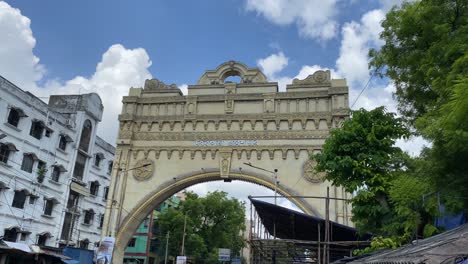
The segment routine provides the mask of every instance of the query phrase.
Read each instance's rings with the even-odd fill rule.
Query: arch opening
[[[175,194],[189,187],[202,183],[225,180],[220,175],[219,170],[207,171],[202,173],[191,175],[182,175],[174,178],[170,181],[163,184],[151,193],[144,197],[138,205],[134,208],[121,220],[117,230],[114,252],[113,256],[114,260],[123,261],[125,250],[128,242],[133,236],[138,227],[154,209]],[[229,179],[235,181],[247,182],[265,187],[273,191],[275,187],[274,179],[270,176],[266,176],[261,174],[253,173],[237,172],[239,173],[231,173]],[[295,197],[287,199],[305,213],[320,216],[317,210],[311,207],[304,199]],[[279,182],[277,188],[278,197],[283,196],[289,197],[292,196],[298,196],[295,191],[283,186]]]

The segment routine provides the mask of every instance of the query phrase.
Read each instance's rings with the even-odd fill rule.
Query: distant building
[[[115,148],[95,134],[103,112],[103,106],[100,98],[97,94],[67,95],[51,95],[47,104],[29,92],[24,91],[7,80],[0,76],[0,235],[7,241],[58,247],[64,245],[93,249],[94,243],[100,240],[100,236],[114,156]]]
[[[123,263],[128,264],[155,264],[164,263],[166,239],[166,233],[160,230],[157,219],[160,213],[165,211],[169,208],[173,207],[177,207],[180,202],[185,199],[185,194],[180,193],[173,196],[164,202],[150,214],[147,217],[140,225],[136,231],[133,237],[129,242],[125,251],[125,255]]]

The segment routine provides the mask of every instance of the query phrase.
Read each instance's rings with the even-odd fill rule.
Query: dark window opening
[[[6,164],[8,161],[10,153],[10,150],[8,146],[3,144],[1,145],[0,146],[0,162],[2,162]]]
[[[12,207],[23,209],[25,204],[26,198],[26,191],[24,190],[17,191],[19,190],[15,191],[14,198],[13,197]]]
[[[9,124],[15,127],[18,127],[19,122],[22,117],[26,117],[26,116],[22,110],[18,108],[11,108],[7,119],[8,124]]]
[[[32,122],[30,131],[30,135],[37,139],[41,139],[45,128],[44,122],[35,120],[33,121]]]
[[[66,211],[65,216],[62,231],[61,235],[61,239],[64,240],[69,240],[71,237],[70,231],[73,230],[74,222],[75,218],[74,218],[72,213]]]
[[[51,135],[53,131],[49,129],[46,128],[45,131],[45,136],[49,138],[50,138]]]
[[[3,239],[4,241],[15,242],[17,241],[18,233],[19,233],[19,229],[17,228],[13,228],[9,229],[5,229]]]
[[[104,187],[104,191],[103,198],[107,200],[108,197],[109,187]]]
[[[80,139],[79,145],[79,149],[84,150],[82,151],[88,152],[90,142],[91,138],[92,130],[92,125],[90,120],[86,120],[84,123]]]
[[[88,249],[89,244],[89,240],[85,239],[87,240],[81,240],[79,244],[79,248],[84,249]]]
[[[91,208],[90,210],[85,210],[84,223],[85,224],[91,225],[93,222],[94,216],[94,212]]]
[[[87,156],[82,153],[78,153],[75,164],[73,175],[73,177],[79,180],[81,180],[83,179],[85,167],[87,159]]]
[[[99,228],[102,228],[103,226],[104,218],[104,214],[101,214],[99,226]]]
[[[100,185],[98,181],[95,181],[90,183],[90,194],[96,196],[98,195],[99,187]]]
[[[109,162],[107,170],[107,174],[110,175],[112,172],[113,166],[113,162],[111,162],[113,161]]]
[[[37,244],[43,246],[45,246],[49,237],[49,234],[42,234],[44,235],[40,235],[38,236],[38,240]]]
[[[29,204],[35,204],[36,201],[38,197],[37,196],[31,195],[29,198]]]
[[[66,136],[62,135],[60,135],[59,144],[59,149],[64,150],[66,150],[67,142],[68,144]]]
[[[51,216],[53,211],[54,203],[54,201],[49,199],[46,199],[45,201],[44,210],[44,214],[48,216]]]
[[[136,243],[136,239],[134,236],[128,243],[127,247],[135,247]]]
[[[22,170],[27,172],[32,173],[35,157],[31,154],[24,154],[22,163],[21,168]]]
[[[67,209],[76,209],[76,208],[78,204],[79,198],[79,194],[73,191],[70,191],[70,192],[67,204]]]
[[[53,169],[51,177],[52,180],[56,182],[59,182],[61,171],[60,167],[56,166],[54,166]]]
[[[28,237],[29,233],[23,232],[22,232],[20,236],[20,241],[26,241]]]
[[[99,153],[95,155],[94,165],[97,167],[99,167],[103,158],[102,154]]]

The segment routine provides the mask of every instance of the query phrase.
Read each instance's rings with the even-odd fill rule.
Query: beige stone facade
[[[253,169],[243,163],[250,163],[256,166],[278,171],[278,193],[288,196],[325,196],[328,183],[321,180],[322,176],[313,171],[314,163],[308,160],[311,154],[319,152],[331,129],[338,127],[349,114],[348,97],[348,88],[344,79],[331,79],[330,71],[318,71],[303,80],[294,79],[285,92],[278,92],[278,84],[267,80],[264,74],[256,68],[250,68],[239,62],[230,61],[221,65],[215,70],[206,71],[195,85],[188,85],[188,95],[184,96],[175,85],[167,85],[155,79],[146,81],[143,88],[131,88],[128,96],[124,97],[122,113],[119,118],[120,126],[116,156],[105,221],[103,236],[116,236],[115,263],[121,263],[124,247],[140,222],[157,205],[175,193],[197,183],[227,179],[251,182],[273,189],[276,185],[271,174]],[[290,200],[308,214],[324,217],[325,212],[324,200],[293,198]],[[330,220],[349,225],[349,207],[341,201],[332,201],[330,207]],[[340,188],[330,187],[330,194],[334,197],[346,198],[347,194]],[[240,76],[240,83],[223,82],[228,76]]]

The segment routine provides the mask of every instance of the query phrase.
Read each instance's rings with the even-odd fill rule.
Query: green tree
[[[324,144],[322,153],[316,154],[313,158],[317,160],[316,170],[327,172],[327,180],[331,181],[333,185],[342,186],[348,192],[355,194],[352,200],[353,219],[359,231],[372,233],[379,236],[393,237],[394,241],[404,242],[423,235],[425,227],[430,224],[437,212],[433,198],[424,203],[422,197],[426,194],[434,191],[434,184],[423,177],[421,171],[427,166],[427,162],[420,158],[415,159],[411,158],[399,148],[395,146],[395,141],[400,138],[409,136],[410,132],[401,118],[397,118],[394,113],[387,113],[382,106],[371,111],[362,109],[352,112],[352,118],[345,121],[342,128],[331,131],[331,136]]]
[[[468,182],[468,106],[468,0],[426,0],[403,4],[401,7],[396,7],[389,12],[382,24],[384,30],[381,34],[381,38],[385,43],[379,51],[373,50],[369,53],[371,58],[370,66],[374,73],[389,77],[396,85],[396,98],[399,103],[399,109],[405,119],[416,128],[416,132],[432,143],[432,147],[424,152],[424,156],[429,162],[425,174],[432,177],[444,197],[460,196]],[[459,198],[459,202],[465,202],[465,209],[468,209],[468,199]]]
[[[236,199],[227,197],[227,193],[218,191],[209,193],[206,197],[200,197],[196,194],[191,192],[187,193],[186,199],[176,208],[172,208],[162,213],[159,217],[158,222],[163,234],[170,232],[169,255],[174,256],[180,255],[183,235],[184,222],[186,221],[185,254],[195,259],[196,263],[219,263],[217,248],[230,248],[233,255],[239,255],[241,250],[245,245],[245,241],[242,236],[242,232],[245,228],[245,208],[243,203]]]

